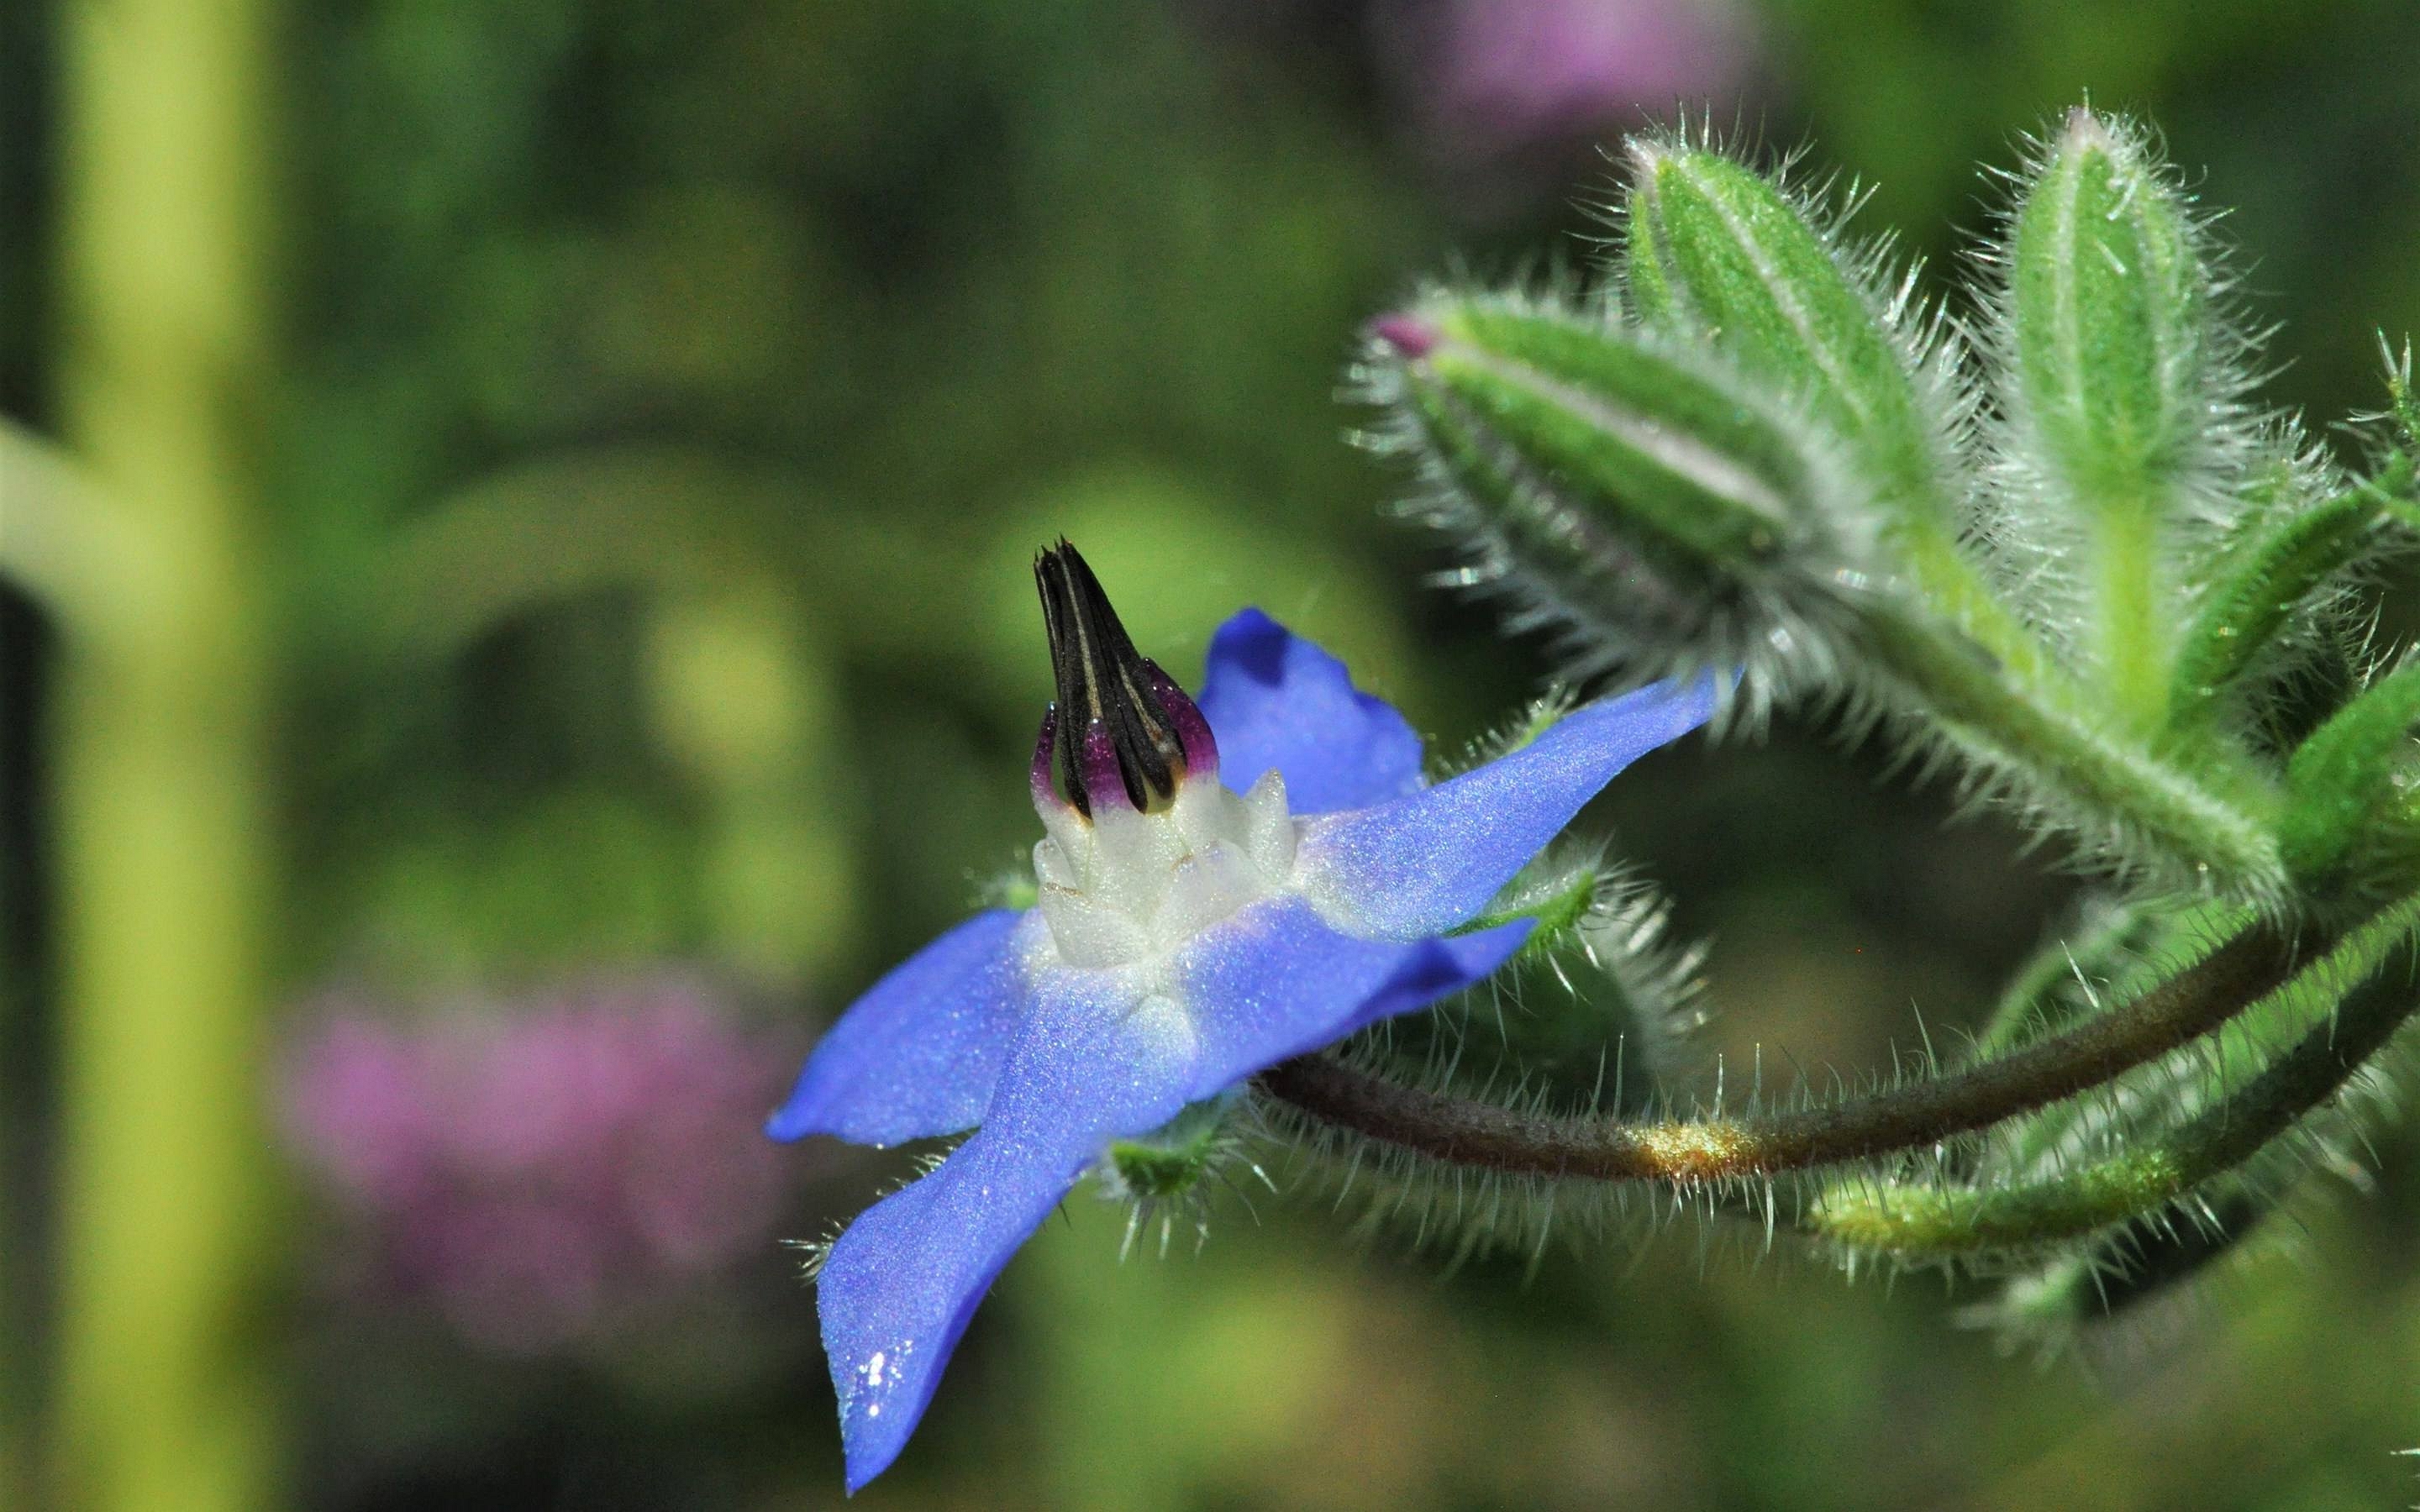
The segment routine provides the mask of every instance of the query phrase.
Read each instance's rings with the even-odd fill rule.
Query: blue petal
[[[1018,926],[1036,933],[1047,928],[1036,914],[993,910],[957,925],[888,974],[854,1004],[814,1047],[790,1097],[767,1123],[766,1133],[780,1141],[823,1133],[863,1144],[885,1145],[963,1131],[981,1121],[1032,991],[1022,963],[1028,942]]]
[[[1396,944],[1340,934],[1300,899],[1280,899],[1242,911],[1179,954],[1167,980],[1142,969],[1043,968],[1036,997],[978,1132],[930,1174],[863,1213],[835,1242],[817,1281],[824,1339],[840,1408],[849,1490],[859,1489],[892,1463],[913,1432],[970,1317],[1007,1261],[1110,1138],[1143,1133],[1275,1062],[1323,1046],[1379,1018],[1419,1008],[1484,977],[1519,947],[1528,920],[1465,936]]]
[[[824,1341],[840,1408],[848,1488],[853,1493],[889,1466],[910,1438],[973,1311],[1005,1263],[1110,1137],[1148,1131],[1180,1111],[1187,1058],[1183,1036],[1144,1005],[1141,980],[1128,972],[1062,969],[1046,972],[1035,1012],[1004,1069],[982,1128],[935,1170],[861,1214],[834,1243],[817,1282]]]
[[[1222,779],[1240,793],[1271,768],[1281,773],[1294,813],[1318,813],[1363,807],[1416,792],[1421,781],[1422,743],[1400,713],[1380,698],[1355,690],[1342,662],[1311,641],[1295,636],[1257,609],[1246,609],[1226,622],[1212,640],[1199,704],[1218,743]]]
[[[1467,921],[1614,777],[1636,758],[1697,728],[1712,717],[1716,683],[1710,673],[1688,687],[1664,682],[1575,710],[1535,741],[1467,774],[1391,802],[1315,821],[1306,828],[1298,864],[1304,868],[1305,890],[1330,919],[1351,933],[1403,939],[1440,933]]]
[[[1181,995],[1192,1006],[1199,1044],[1184,1100],[1198,1103],[1284,1059],[1326,1046],[1380,1019],[1424,1007],[1487,976],[1516,950],[1531,926],[1526,919],[1466,935],[1403,942],[1361,938],[1337,932],[1304,900],[1288,898],[1246,910],[1210,931],[1177,957],[1174,969]]]

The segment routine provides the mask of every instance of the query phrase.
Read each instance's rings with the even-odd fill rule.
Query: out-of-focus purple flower
[[[308,1016],[282,1068],[279,1107],[291,1148],[347,1219],[361,1279],[379,1291],[432,1304],[470,1342],[524,1354],[566,1347],[659,1304],[672,1304],[743,1259],[768,1255],[790,1186],[783,1161],[753,1136],[799,1047],[794,1038],[735,1025],[692,980],[666,976],[408,1019],[334,1001]]]
[[[1738,90],[1755,54],[1750,23],[1733,0],[1384,0],[1372,14],[1382,51],[1396,72],[1411,113],[1431,150],[1449,167],[1470,168],[1591,138],[1613,129],[1638,126],[1646,116],[1667,116],[1676,105],[1726,99]]]

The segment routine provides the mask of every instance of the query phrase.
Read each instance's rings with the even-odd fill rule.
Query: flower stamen
[[[1057,699],[1045,723],[1045,740],[1053,749],[1057,791],[1087,819],[1097,802],[1119,797],[1140,813],[1158,812],[1171,805],[1184,777],[1216,770],[1216,743],[1193,702],[1157,666],[1139,654],[1092,569],[1064,538],[1036,557],[1035,571],[1052,657]]]

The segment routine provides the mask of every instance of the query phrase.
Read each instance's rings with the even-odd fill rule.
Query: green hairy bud
[[[2044,455],[2075,507],[2092,515],[2155,508],[2187,465],[2208,424],[2205,381],[2212,362],[2206,324],[2206,276],[2182,204],[2137,144],[2086,109],[2075,110],[2017,212],[2010,253],[2009,314],[2014,344],[2016,389]]]
[[[1637,139],[1629,146],[1634,170],[1626,273],[1642,313],[1660,323],[1706,334],[1749,371],[1807,399],[1815,413],[1876,465],[1888,501],[1901,518],[1934,523],[1945,514],[1930,427],[1900,351],[1858,282],[1833,255],[1828,238],[1776,186],[1722,154]]]
[[[2181,198],[2135,132],[2079,108],[2071,114],[2014,213],[2006,259],[2004,395],[2021,458],[2051,522],[2084,563],[2085,659],[2128,717],[2149,728],[2164,713],[2175,605],[2185,591],[2180,554],[2199,514],[2221,512],[2213,500],[2233,386],[2212,311],[2213,284]]]
[[[1409,443],[1434,472],[1437,500],[1495,560],[1519,567],[1525,586],[1559,616],[1594,629],[1629,658],[1660,661],[1656,671],[1749,659],[1775,638],[1801,637],[1828,603],[1861,581],[1856,521],[1841,514],[1830,460],[1786,411],[1721,363],[1614,322],[1593,310],[1440,294],[1376,324],[1383,390]]]
[[[1635,138],[1627,146],[1633,170],[1622,274],[1636,307],[1645,323],[1712,344],[1776,392],[1793,396],[1855,461],[1861,505],[1896,555],[1893,565],[1935,602],[1933,606],[1998,657],[2029,671],[2031,652],[1958,545],[1958,469],[1948,437],[1963,421],[1924,321],[1913,316],[1904,289],[1887,291],[1877,257],[1842,248],[1840,237],[1781,188],[1720,152],[1663,139]]]

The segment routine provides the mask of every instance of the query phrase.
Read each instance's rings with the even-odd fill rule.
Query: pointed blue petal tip
[[[1246,609],[1228,620],[1213,637],[1199,705],[1218,743],[1222,777],[1238,791],[1248,789],[1264,771],[1277,770],[1284,779],[1290,807],[1297,815],[1358,808],[1414,791],[1421,784],[1422,743],[1403,716],[1384,700],[1357,688],[1342,660],[1255,609]]]

